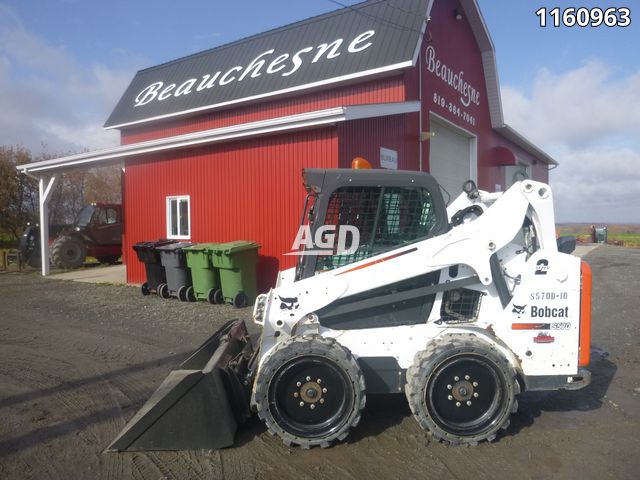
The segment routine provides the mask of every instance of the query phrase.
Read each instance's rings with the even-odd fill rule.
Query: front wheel
[[[422,428],[426,430],[437,440],[456,445],[461,444],[475,445],[482,440],[493,441],[500,430],[508,428],[510,415],[517,410],[516,395],[521,392],[514,370],[505,358],[493,346],[472,334],[446,335],[430,342],[426,349],[416,354],[413,365],[407,370],[407,382],[405,390],[411,411]]]
[[[348,435],[350,428],[358,424],[366,401],[364,377],[352,354],[333,339],[312,335],[300,337],[294,337],[278,345],[261,366],[256,382],[254,397],[259,417],[264,421],[270,432],[279,436],[287,446],[298,445],[307,448],[316,446],[327,447],[337,440],[342,440]]]

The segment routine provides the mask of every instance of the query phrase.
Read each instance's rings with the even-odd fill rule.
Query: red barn
[[[262,244],[259,277],[263,290],[274,282],[277,271],[292,266],[295,257],[282,255],[291,249],[305,193],[299,174],[304,167],[349,167],[354,156],[365,157],[374,167],[430,171],[453,198],[460,193],[463,181],[473,178],[483,190],[505,189],[522,175],[548,182],[548,169],[555,161],[503,122],[493,43],[475,0],[371,0],[138,72],[104,126],[121,131],[121,147],[22,166],[24,171],[41,176],[42,205],[46,208],[47,186],[58,170],[124,162],[123,192],[125,225],[124,246],[128,282],[143,283],[145,270],[130,248],[137,242],[161,237],[182,238],[197,242],[249,239]]]

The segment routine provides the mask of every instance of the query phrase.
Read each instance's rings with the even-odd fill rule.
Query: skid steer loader
[[[576,240],[556,239],[552,195],[548,185],[530,180],[519,181],[505,192],[486,193],[468,181],[459,196],[446,208],[437,181],[427,173],[400,171],[330,169],[309,169],[302,171],[307,194],[298,242],[303,246],[296,267],[280,273],[276,287],[256,300],[252,320],[263,328],[259,339],[250,338],[242,320],[228,323],[170,375],[109,448],[113,450],[223,448],[233,444],[236,426],[254,412],[287,445],[326,447],[345,438],[358,423],[368,395],[383,393],[405,394],[415,419],[434,439],[454,445],[491,441],[509,425],[510,415],[517,410],[517,395],[524,390],[580,389],[589,383],[591,273],[588,264],[571,255]]]

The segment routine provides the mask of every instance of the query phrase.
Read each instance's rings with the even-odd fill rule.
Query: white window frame
[[[190,195],[180,195],[176,196],[166,196],[166,237],[169,239],[190,239],[191,228],[190,209]],[[178,234],[172,234],[171,228],[172,222],[172,214],[171,205],[172,201],[177,201],[177,206],[176,211],[179,218],[180,214],[180,207],[179,209],[180,202],[186,201],[187,205],[187,232],[180,232],[180,218],[176,219],[178,227]]]

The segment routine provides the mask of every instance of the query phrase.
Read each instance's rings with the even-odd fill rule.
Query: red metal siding
[[[353,121],[340,124],[338,128],[340,160],[339,165],[343,168],[350,168],[352,159],[357,156],[365,157],[375,168],[380,168],[380,148],[384,147],[398,152],[398,168],[404,170],[419,170],[419,113],[398,115]]]
[[[211,113],[189,117],[181,117],[163,122],[155,122],[149,125],[127,128],[122,131],[121,138],[121,144],[127,144],[178,135],[204,130],[251,122],[312,111],[347,105],[395,102],[405,101],[405,88],[403,76],[396,76],[375,81],[328,90],[285,99],[257,104],[231,110],[218,111]]]
[[[259,267],[260,288],[264,290],[273,284],[278,270],[294,266],[296,257],[282,255],[290,250],[296,233],[305,194],[300,175],[301,169],[307,167],[333,168],[337,166],[338,151],[336,128],[327,128],[219,145],[151,155],[143,159],[126,161],[125,185],[127,228],[125,249],[130,252],[133,244],[166,236],[165,197],[173,195],[190,195],[191,221],[191,240],[195,242],[243,240],[257,240],[262,245]],[[143,283],[145,276],[144,267],[133,254],[128,257],[127,280],[131,283]]]
[[[458,0],[440,0],[435,2],[431,13],[431,17],[421,51],[420,68],[422,69],[423,131],[429,131],[430,112],[433,112],[477,136],[478,184],[481,189],[494,190],[496,184],[504,185],[504,168],[500,168],[500,160],[495,154],[495,147],[502,146],[509,148],[521,159],[533,162],[533,158],[519,147],[496,133],[492,127],[489,109],[489,103],[481,53],[474,35],[466,18],[457,21],[453,12],[463,10]],[[480,93],[479,106],[472,102],[467,108],[462,102],[461,93],[429,70],[427,49],[434,49],[437,59],[455,74],[464,73],[463,80]],[[545,168],[538,163],[533,169],[534,179],[548,182],[548,174]],[[423,143],[423,158],[425,168],[428,164],[429,152],[429,141]],[[452,107],[458,107],[460,111],[452,111]]]

